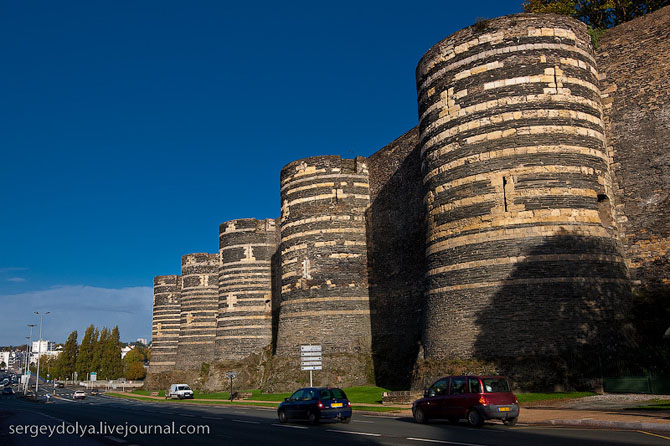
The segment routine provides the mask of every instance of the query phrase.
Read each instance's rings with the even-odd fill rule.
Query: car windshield
[[[180,386],[176,389],[179,390],[189,390],[191,389],[187,386]]]
[[[510,392],[510,388],[508,383],[506,379],[502,378],[483,378],[482,381],[484,388],[484,393],[493,393]]]

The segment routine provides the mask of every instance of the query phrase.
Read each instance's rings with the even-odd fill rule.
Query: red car
[[[415,419],[418,423],[425,423],[430,419],[446,419],[454,423],[465,418],[471,426],[480,427],[487,419],[498,419],[508,426],[516,424],[520,411],[518,401],[512,392],[506,378],[498,376],[449,376],[440,379],[424,391],[424,398],[418,400],[413,403],[412,411]]]

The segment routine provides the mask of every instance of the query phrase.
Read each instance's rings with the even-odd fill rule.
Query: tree
[[[93,370],[92,366],[94,351],[98,337],[98,332],[92,323],[86,330],[80,347],[76,362],[76,371],[81,379],[86,379],[89,372]]]
[[[105,379],[109,378],[109,366],[105,363],[104,352],[109,336],[109,331],[105,326],[100,330],[98,339],[94,346],[91,364],[91,371],[97,372],[97,377]]]
[[[130,380],[135,380],[144,379],[146,375],[146,370],[142,362],[136,362],[131,363],[128,368],[125,374],[125,377]]]
[[[121,377],[124,372],[124,364],[121,358],[121,347],[120,336],[118,326],[115,326],[112,330],[107,339],[104,351],[104,362],[108,368],[107,375],[110,379],[115,379]]]
[[[69,335],[65,343],[62,351],[58,357],[54,373],[58,378],[65,379],[72,376],[76,369],[78,353],[77,338],[78,333],[75,329]]]
[[[541,13],[555,13],[569,15],[582,21],[595,30],[604,30],[659,9],[670,4],[670,0],[526,0],[523,4],[524,12]]]

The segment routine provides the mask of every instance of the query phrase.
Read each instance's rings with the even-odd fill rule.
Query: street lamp
[[[30,353],[32,345],[32,329],[37,325],[35,324],[27,324],[27,325],[30,329],[30,336],[28,337],[29,341],[27,352],[26,371],[27,376],[28,374],[28,379],[26,382],[24,389],[24,394],[25,394],[29,386],[30,374]]]
[[[35,314],[40,316],[40,331],[38,349],[38,359],[37,368],[36,385],[36,389],[35,393],[36,397],[38,394],[39,386],[39,382],[40,362],[41,356],[42,334],[42,322],[43,316],[50,314],[50,312],[46,312],[44,313],[34,312]]]

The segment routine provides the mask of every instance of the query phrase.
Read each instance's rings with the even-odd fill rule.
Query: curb
[[[578,420],[570,419],[566,420],[557,419],[541,422],[525,422],[525,424],[538,425],[551,425],[562,426],[604,428],[611,429],[644,430],[660,432],[670,432],[670,424],[662,423],[629,422],[623,421],[588,420]]]

